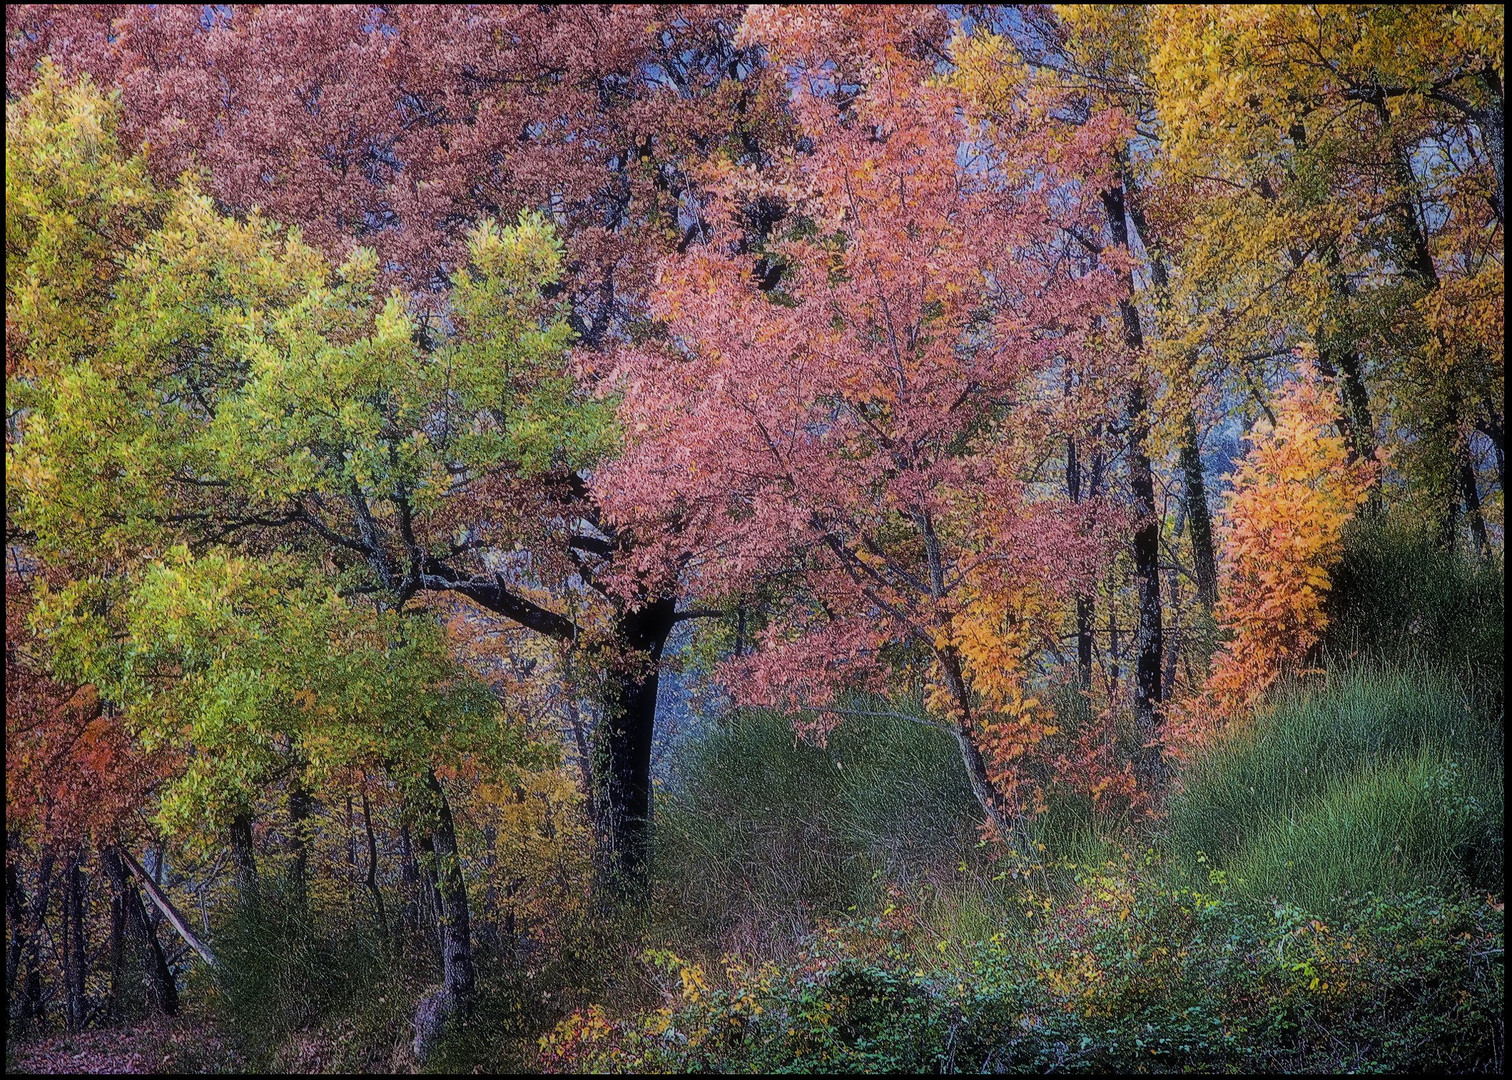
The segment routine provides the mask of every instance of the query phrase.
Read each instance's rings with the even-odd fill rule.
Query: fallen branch
[[[123,845],[120,850],[126,865],[138,879],[148,896],[187,945],[191,948],[213,969],[220,969],[220,963],[208,946],[192,932],[186,920],[128,850]]]

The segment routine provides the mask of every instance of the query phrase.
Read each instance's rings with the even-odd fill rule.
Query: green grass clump
[[[217,990],[221,1013],[252,1067],[272,1071],[389,1071],[396,1043],[403,1038],[422,975],[412,961],[401,968],[385,957],[383,941],[361,912],[299,903],[265,880],[260,901],[233,908],[217,931],[214,944],[221,964]]]
[[[1465,885],[1491,886],[1500,881],[1502,800],[1500,776],[1479,761],[1466,768],[1432,748],[1411,759],[1362,771],[1338,784],[1313,805],[1257,831],[1228,867],[1238,887],[1257,897],[1281,897],[1316,911],[1330,911],[1344,897],[1368,892],[1399,894],[1419,889],[1454,893]]]
[[[1328,606],[1329,624],[1323,644],[1324,658],[1332,664],[1355,659],[1398,665],[1426,665],[1452,672],[1476,693],[1499,705],[1504,669],[1504,560],[1444,548],[1428,527],[1389,515],[1356,519],[1346,532],[1344,557],[1331,576],[1332,585]]]
[[[1385,668],[1367,664],[1329,673],[1327,684],[1309,691],[1295,686],[1281,693],[1251,728],[1188,769],[1183,789],[1172,802],[1165,839],[1178,871],[1202,873],[1213,867],[1230,872],[1246,891],[1323,910],[1340,895],[1408,888],[1453,889],[1499,877],[1502,804],[1501,735],[1499,723],[1483,714],[1449,676],[1420,668]]]
[[[904,881],[953,872],[964,852],[973,848],[980,813],[969,790],[954,740],[947,732],[896,715],[846,716],[823,748],[795,739],[791,717],[762,710],[737,710],[682,746],[673,768],[674,783],[657,793],[656,879],[662,907],[678,922],[678,931],[733,949],[795,942],[811,930],[816,921],[876,899],[880,880]],[[881,702],[859,702],[855,709],[873,713],[901,713],[905,707]]]

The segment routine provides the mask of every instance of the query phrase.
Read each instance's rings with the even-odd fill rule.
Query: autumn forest
[[[1504,11],[1501,5],[747,6],[736,5],[8,5],[6,9],[6,1072],[1502,1072],[1504,1067]]]

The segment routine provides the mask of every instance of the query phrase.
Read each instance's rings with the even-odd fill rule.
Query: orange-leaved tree
[[[1337,411],[1326,380],[1305,363],[1301,374],[1278,399],[1274,423],[1257,426],[1250,450],[1234,478],[1223,522],[1223,562],[1217,618],[1234,635],[1216,654],[1200,711],[1224,718],[1251,704],[1283,674],[1299,671],[1326,628],[1325,602],[1330,572],[1342,556],[1344,527],[1366,498],[1379,464],[1373,460],[1351,460],[1345,440],[1336,432]]]

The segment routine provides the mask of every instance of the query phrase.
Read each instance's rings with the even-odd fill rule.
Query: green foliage
[[[1388,669],[1364,665],[1329,672],[1327,684],[1310,692],[1294,686],[1279,695],[1249,729],[1189,768],[1171,807],[1166,841],[1177,863],[1191,873],[1223,868],[1247,891],[1325,910],[1341,894],[1419,886],[1455,891],[1466,875],[1477,882],[1499,872],[1502,804],[1501,736],[1499,722],[1484,716],[1450,678],[1420,669]]]
[[[255,802],[259,791],[293,768],[314,788],[346,767],[381,767],[395,780],[412,782],[434,763],[469,757],[495,774],[522,764],[544,764],[549,756],[508,719],[489,690],[455,660],[434,617],[424,612],[398,613],[342,598],[297,560],[274,553],[256,561],[214,553],[197,559],[181,546],[145,568],[139,580],[86,578],[44,598],[35,617],[49,633],[56,670],[76,682],[93,681],[104,696],[129,711],[129,724],[147,748],[183,743],[194,750],[162,795],[158,821],[172,834],[212,831]]]
[[[1208,893],[1161,890],[1132,878],[1101,874],[1085,878],[1075,899],[1032,906],[1035,917],[947,954],[909,943],[907,911],[890,905],[881,916],[820,935],[787,968],[731,966],[719,980],[671,956],[678,979],[665,1008],[618,1021],[591,1009],[562,1024],[545,1044],[547,1066],[562,1071],[657,1072],[940,1072],[1349,1071],[1495,1070],[1499,1063],[1503,977],[1500,905],[1419,897],[1357,900],[1331,926],[1292,906],[1262,907],[1223,898],[1221,882]]]
[[[1447,550],[1432,530],[1396,515],[1357,518],[1346,533],[1344,558],[1334,572],[1329,608],[1330,625],[1324,643],[1325,655],[1338,661],[1357,655],[1393,664],[1419,662],[1444,667],[1468,678],[1478,693],[1490,696],[1492,708],[1501,693],[1504,676],[1504,568],[1500,557],[1478,558],[1461,550]]]
[[[240,1045],[251,1069],[280,1071],[327,1071],[346,1072],[391,1071],[395,1036],[402,1036],[426,967],[419,957],[410,957],[404,965],[392,965],[366,917],[342,908],[311,909],[266,883],[259,903],[234,905],[216,932],[216,949],[224,967],[213,993],[218,1012]],[[301,1061],[301,1044],[318,1044],[324,1061]]]
[[[72,88],[50,75],[7,113],[7,322],[41,337],[16,340],[21,378],[14,389],[29,407],[24,438],[6,445],[11,510],[45,560],[93,562],[162,554],[176,542],[222,543],[247,531],[307,524],[328,544],[349,533],[371,548],[380,530],[446,555],[450,529],[437,535],[414,519],[437,509],[465,483],[505,468],[529,476],[556,467],[590,467],[614,446],[613,402],[581,393],[565,355],[571,334],[562,312],[547,309],[541,293],[562,275],[562,246],[544,217],[526,213],[511,227],[484,220],[469,234],[469,263],[457,280],[440,334],[397,294],[378,295],[376,256],[361,248],[337,269],[299,237],[254,215],[242,221],[226,217],[188,181],[171,193],[152,189],[138,155],[128,157],[113,139],[115,104],[84,83]],[[383,588],[399,588],[397,565],[378,572]]]
[[[657,882],[671,908],[707,939],[750,944],[758,940],[777,945],[801,938],[817,918],[835,915],[876,896],[879,881],[950,873],[973,842],[980,814],[961,773],[958,749],[949,733],[906,718],[908,705],[863,699],[853,704],[861,712],[896,714],[847,716],[822,748],[794,739],[791,717],[762,710],[734,711],[682,746],[672,766],[673,785],[657,792]]]

